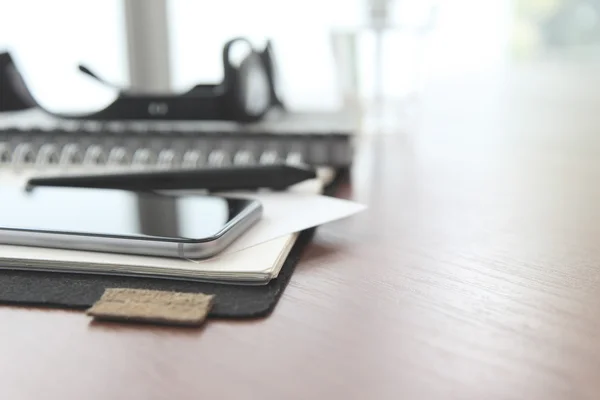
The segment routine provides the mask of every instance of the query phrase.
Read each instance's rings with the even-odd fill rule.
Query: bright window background
[[[114,99],[116,91],[104,87],[77,70],[77,65],[81,62],[108,80],[121,84],[127,83],[126,43],[124,37],[123,13],[121,0],[0,0],[0,51],[10,50],[32,93],[43,106],[53,111],[83,111],[103,107]]]
[[[184,90],[199,82],[218,82],[222,77],[220,50],[226,40],[237,35],[251,36],[258,43],[267,36],[273,39],[282,72],[282,82],[291,109],[335,108],[341,104],[337,69],[332,49],[332,31],[347,30],[365,21],[364,3],[360,0],[315,0],[293,1],[261,0],[225,0],[219,1],[169,0],[168,15],[171,26],[170,32],[172,85],[175,91]],[[122,0],[0,0],[0,49],[10,49],[35,96],[44,106],[54,111],[81,111],[98,109],[114,100],[115,91],[105,87],[77,71],[77,63],[84,63],[107,80],[126,85],[128,77],[123,9]],[[423,0],[399,0],[393,19],[402,27],[417,25],[423,20],[423,4],[438,3],[438,13],[431,30],[417,40],[404,29],[388,35],[383,44],[385,65],[383,76],[385,94],[391,97],[404,94],[418,74],[423,85],[501,67],[506,58],[512,21],[513,0],[448,0],[435,2]],[[361,91],[367,94],[374,84],[374,41],[367,33],[358,38],[357,56]]]

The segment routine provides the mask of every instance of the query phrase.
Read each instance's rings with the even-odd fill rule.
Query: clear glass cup
[[[337,71],[338,83],[346,105],[361,110],[363,131],[370,132],[392,129],[396,130],[408,120],[414,111],[415,104],[421,85],[422,63],[421,59],[427,34],[435,26],[437,5],[435,1],[417,0],[365,0],[363,11],[364,19],[355,26],[337,27],[333,29],[331,37]]]

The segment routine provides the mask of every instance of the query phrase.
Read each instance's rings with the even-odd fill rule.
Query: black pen
[[[88,175],[75,175],[31,178],[26,185],[30,188],[36,186],[50,186],[119,189],[138,191],[157,190],[201,189],[213,192],[220,191],[269,189],[278,190],[283,190],[294,184],[317,177],[314,169],[282,164],[268,165],[198,169],[158,170]]]

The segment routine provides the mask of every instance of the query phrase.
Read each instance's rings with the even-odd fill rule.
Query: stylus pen
[[[202,189],[209,191],[254,190],[264,188],[276,190],[283,190],[294,184],[317,177],[314,169],[281,164],[271,165],[214,168],[187,170],[149,171],[131,172],[89,175],[77,175],[33,178],[28,181],[28,187],[41,186],[49,186],[122,189],[138,191],[155,190]]]

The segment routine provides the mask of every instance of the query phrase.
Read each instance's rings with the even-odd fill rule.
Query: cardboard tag
[[[121,288],[108,288],[95,304],[85,312],[96,319],[122,321],[153,323],[172,325],[198,326],[203,323],[212,305],[213,296],[200,293],[187,293]]]

